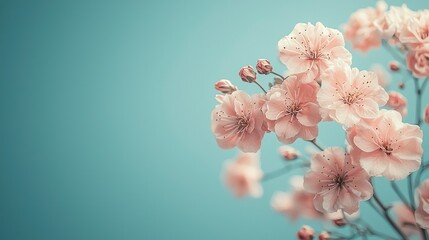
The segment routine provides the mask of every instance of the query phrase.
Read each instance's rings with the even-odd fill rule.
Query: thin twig
[[[317,142],[316,144],[316,139],[312,139],[314,140],[308,140],[308,142],[310,142],[321,151],[325,151],[324,150]]]
[[[263,90],[266,95],[267,93],[267,91],[256,81],[253,82],[258,85],[262,90],[262,92]]]

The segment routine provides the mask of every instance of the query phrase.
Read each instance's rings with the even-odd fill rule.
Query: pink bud
[[[339,227],[342,227],[346,225],[346,223],[345,219],[337,219],[332,221],[333,223],[334,224]]]
[[[239,73],[239,75],[244,82],[246,82],[251,83],[256,81],[256,73],[253,68],[253,67],[249,65],[242,68],[241,69]]]
[[[400,70],[400,63],[396,61],[391,61],[389,64],[390,70],[394,72],[396,72]]]
[[[237,88],[237,87],[233,85],[232,84],[229,80],[223,79],[216,82],[215,87],[215,89],[222,93],[226,94],[230,94],[238,89]]]
[[[329,240],[330,238],[330,234],[326,231],[322,231],[319,235],[319,240]]]
[[[299,240],[312,240],[314,236],[314,230],[309,226],[305,225],[300,228],[301,229],[297,232],[297,236]]]
[[[425,111],[425,115],[424,122],[428,124],[429,124],[429,103],[426,107]]]
[[[279,149],[279,151],[283,158],[285,158],[287,160],[294,160],[299,157],[300,153],[299,151],[298,151],[294,148],[290,146],[288,146],[284,145],[286,146],[281,146]]]
[[[258,72],[258,73],[266,75],[270,73],[271,73],[272,69],[272,65],[270,64],[269,60],[265,59],[259,59],[257,62],[256,68]]]
[[[404,82],[400,82],[398,85],[398,86],[400,89],[404,89],[405,87],[405,83]]]

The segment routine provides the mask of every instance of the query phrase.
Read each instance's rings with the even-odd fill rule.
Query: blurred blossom
[[[406,59],[408,69],[411,71],[414,76],[418,78],[427,77],[429,76],[429,43],[426,43],[426,44],[422,46],[408,52]],[[428,17],[428,21],[429,23],[429,19]]]
[[[302,78],[305,77],[302,74],[298,75],[292,75],[278,87],[271,88],[267,95],[267,101],[264,109],[266,118],[267,118],[269,130],[274,131],[281,142],[287,144],[293,143],[296,139],[301,138],[305,140],[311,140],[317,137],[318,133],[318,129],[317,125],[321,120],[319,112],[319,107],[316,100],[316,94],[319,89],[319,85],[314,81],[307,83],[303,83]]]
[[[215,87],[215,89],[222,93],[226,94],[230,94],[238,89],[237,88],[237,87],[232,84],[229,80],[223,79],[216,82]]]
[[[245,82],[251,83],[256,81],[256,73],[253,68],[253,67],[249,65],[244,67],[239,71],[239,75],[241,79]]]
[[[279,147],[279,151],[281,155],[281,156],[287,160],[293,160],[297,159],[300,155],[300,152],[294,148],[290,146],[286,145]]]
[[[314,237],[314,233],[315,235],[314,229],[309,226],[305,225],[300,228],[300,229],[297,233],[297,238],[300,240],[312,240]]]
[[[278,43],[278,49],[280,53],[280,59],[293,74],[307,72],[307,77],[303,79],[306,82],[319,79],[321,73],[331,64],[334,59],[340,59],[350,65],[352,57],[349,51],[345,48],[345,44],[343,36],[339,31],[334,29],[325,27],[322,23],[318,22],[314,25],[309,23],[298,23],[290,34],[282,39]]]
[[[400,36],[400,32],[403,25],[409,18],[413,16],[414,12],[408,8],[404,3],[401,7],[395,6],[391,6],[389,11],[384,14],[382,14],[379,18],[375,20],[374,24],[381,33],[383,38],[395,44],[398,43],[398,37]]]
[[[387,103],[387,106],[399,112],[402,116],[403,117],[406,115],[407,111],[407,99],[401,94],[397,92],[393,91],[389,92],[389,99]]]
[[[389,67],[391,71],[396,72],[400,70],[400,63],[396,61],[392,60],[394,61],[390,61],[389,63]]]
[[[418,225],[422,228],[429,229],[429,179],[426,179],[421,185],[417,191],[418,192],[419,204],[417,210],[416,208],[415,217]]]
[[[291,193],[277,192],[272,196],[271,205],[274,210],[289,217],[291,220],[295,220],[301,217],[313,219],[322,218],[323,214],[315,209],[313,205],[313,200],[315,195],[304,190],[303,185],[303,176],[295,176],[291,178],[290,182],[293,188]]]
[[[322,231],[319,235],[319,237],[318,235],[319,240],[329,240],[330,238],[330,234],[326,231]]]
[[[236,160],[225,164],[224,179],[225,184],[229,187],[236,197],[243,197],[247,195],[254,197],[260,197],[262,194],[262,188],[259,181],[263,178],[263,173],[260,167],[259,160],[259,153],[240,153]]]
[[[377,116],[380,106],[385,105],[388,99],[388,95],[384,89],[378,83],[376,76],[373,72],[360,71],[356,68],[350,68],[350,66],[342,62],[335,62],[322,76],[323,85],[317,95],[317,99],[321,108],[328,112],[331,118],[347,127],[359,122],[361,118],[372,118]]]
[[[405,44],[406,48],[413,50],[423,46],[429,44],[429,36],[428,32],[429,26],[429,11],[421,11],[414,14],[409,18],[407,20],[402,26],[400,33],[399,39],[401,43]]]
[[[211,119],[212,121],[211,128],[216,138],[218,144],[221,148],[228,149],[236,146],[241,150],[245,152],[257,152],[260,148],[261,142],[265,132],[264,121],[264,117],[261,108],[264,102],[261,95],[254,95],[251,97],[246,93],[240,90],[238,90],[226,95],[222,99],[222,103],[216,106],[212,113]]]
[[[258,73],[266,75],[272,72],[272,66],[268,59],[259,59],[257,62],[256,68],[258,72]]]
[[[357,125],[347,130],[347,140],[351,147],[351,154],[354,159],[358,159],[361,166],[368,172],[370,176],[382,176],[390,180],[399,180],[405,178],[411,173],[415,171],[420,167],[422,154],[422,132],[419,126],[403,123],[401,115],[397,111],[382,109],[376,118],[366,120]]]
[[[374,72],[377,78],[378,83],[381,87],[386,88],[388,87],[391,81],[390,74],[386,71],[384,67],[378,64],[374,64],[371,68],[371,71]]]
[[[378,18],[383,16],[387,8],[386,2],[382,1],[378,1],[375,8],[371,7],[360,9],[352,14],[349,19],[348,23],[344,25],[345,37],[347,40],[351,42],[353,48],[359,50],[366,53],[369,49],[379,47],[381,44],[381,34],[375,25],[375,22]]]
[[[346,153],[339,147],[333,147],[325,150],[314,155],[311,164],[311,169],[306,174],[304,178],[304,186],[305,190],[316,194],[314,201],[314,205],[316,209],[322,212],[332,213],[341,209],[345,212],[351,214],[359,211],[359,202],[371,198],[373,191],[372,185],[370,184],[368,174],[351,159],[350,155]]]
[[[416,223],[415,217],[411,209],[403,203],[402,202],[398,202],[393,204],[393,212],[396,217],[396,221],[398,226],[405,235],[409,237],[413,235],[418,235],[419,233],[418,227]]]

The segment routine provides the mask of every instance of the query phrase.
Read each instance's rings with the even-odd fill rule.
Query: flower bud
[[[429,124],[429,104],[428,104],[425,109],[425,113],[424,122],[428,124]]]
[[[288,146],[284,145],[286,146],[281,146],[279,149],[279,151],[282,157],[287,160],[294,160],[300,156],[300,152],[298,151],[294,148],[290,146]]]
[[[297,232],[297,236],[299,240],[312,240],[314,236],[314,230],[309,226],[305,225],[300,228],[301,229]]]
[[[330,238],[330,234],[326,231],[322,231],[319,235],[319,237],[318,235],[319,240],[329,240]]]
[[[245,82],[251,83],[256,81],[256,73],[253,68],[253,67],[249,65],[242,68],[241,69],[239,73],[240,78]]]
[[[334,222],[332,223],[339,227],[342,227],[346,225],[347,224],[345,220],[346,219],[338,219],[331,221]]]
[[[259,59],[257,62],[256,68],[259,74],[263,74],[266,75],[272,72],[272,66],[268,59]]]
[[[404,82],[400,82],[398,85],[398,86],[400,89],[404,89],[405,87],[405,83]]]
[[[226,94],[230,94],[238,89],[237,88],[237,87],[232,84],[229,80],[223,79],[216,82],[215,87],[215,89],[222,93]]]
[[[389,67],[392,72],[396,72],[400,70],[400,63],[396,61],[392,61],[389,63]]]

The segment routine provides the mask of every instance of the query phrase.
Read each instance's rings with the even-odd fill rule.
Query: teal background
[[[277,60],[276,42],[291,31],[296,23],[322,21],[326,26],[337,28],[347,21],[349,14],[361,7],[374,5],[376,1],[227,1],[82,1],[17,1],[0,1],[0,239],[248,239],[293,239],[296,230],[304,223],[310,224],[318,230],[324,229],[320,223],[309,221],[291,222],[271,210],[269,202],[273,191],[289,189],[287,175],[264,184],[264,195],[260,200],[250,199],[236,200],[219,180],[223,161],[235,157],[237,150],[224,151],[218,148],[210,131],[210,113],[215,105],[213,84],[225,77],[249,92],[258,92],[257,86],[242,84],[236,73],[243,65],[254,64],[258,58],[269,58],[279,73],[286,69]],[[272,134],[264,139],[261,156],[263,169],[268,172],[284,165],[277,153],[278,143]],[[383,48],[364,54],[353,51],[353,65],[366,70],[374,63],[387,64],[391,58]],[[325,146],[344,145],[344,131],[333,123],[323,123],[318,141]],[[362,204],[362,216],[377,228],[392,232],[366,204]],[[379,193],[387,203],[396,197],[383,179],[376,182]],[[414,98],[411,81],[405,84],[410,106],[406,121],[414,121]],[[411,9],[429,8],[429,2],[415,0],[407,3]],[[306,144],[299,140],[294,145],[303,151]],[[428,89],[424,97],[424,105],[429,104]],[[403,80],[401,74],[392,76],[395,81]],[[401,1],[387,1],[398,6]],[[429,129],[426,124],[423,131],[428,135]],[[424,146],[428,148],[426,136]]]

